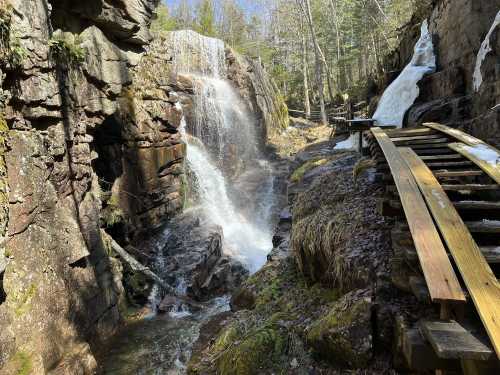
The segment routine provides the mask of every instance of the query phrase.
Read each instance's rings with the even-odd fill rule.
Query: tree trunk
[[[308,71],[308,63],[307,59],[308,55],[306,35],[305,32],[303,22],[301,22],[302,38],[302,69],[303,75],[304,97],[304,105],[306,116],[306,118],[310,118],[311,114],[311,108],[309,94]]]
[[[318,88],[318,92],[320,104],[321,117],[321,121],[323,125],[328,125],[328,120],[325,107],[324,93],[323,72],[323,67],[324,59],[322,59],[322,52],[317,39],[311,11],[310,0],[302,0],[306,8],[302,7],[307,19],[309,26],[314,47],[315,57],[315,67],[316,77]]]

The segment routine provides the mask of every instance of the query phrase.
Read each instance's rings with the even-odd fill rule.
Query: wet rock
[[[178,283],[179,293],[186,293],[189,297],[202,301],[227,293],[237,288],[247,276],[248,272],[241,263],[223,254],[223,237],[222,228],[209,224],[199,217],[200,212],[195,210],[179,216],[172,220],[168,228],[170,234],[159,255],[163,260],[164,266],[156,271],[171,285]]]
[[[307,341],[314,349],[317,354],[322,358],[334,364],[341,364],[353,368],[362,368],[367,366],[373,354],[373,335],[371,322],[372,310],[372,304],[368,291],[355,291],[344,296],[337,302],[335,302],[327,314],[318,320],[313,322],[309,327],[307,335]]]

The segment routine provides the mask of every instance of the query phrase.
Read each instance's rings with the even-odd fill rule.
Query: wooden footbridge
[[[460,369],[467,374],[500,374],[500,284],[498,279],[500,262],[500,151],[476,138],[458,130],[440,124],[428,123],[420,127],[400,129],[373,128],[365,134],[371,155],[376,161],[381,178],[387,182],[386,196],[379,206],[382,212],[397,218],[392,235],[394,256],[402,260],[409,270],[416,270],[409,278],[409,288],[421,302],[436,305],[436,314],[409,325],[400,325],[399,343],[410,368],[415,371],[437,370],[441,372]]]

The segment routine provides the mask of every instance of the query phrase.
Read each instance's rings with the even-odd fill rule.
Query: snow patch
[[[500,163],[500,154],[496,150],[489,146],[485,144],[480,144],[472,146],[464,146],[464,148],[467,152],[471,154],[477,158],[484,161],[490,165],[496,168]]]
[[[395,81],[387,88],[382,97],[373,118],[377,121],[377,126],[384,126],[395,125],[402,128],[404,116],[406,112],[416,100],[419,95],[419,89],[417,84],[425,75],[436,71],[436,59],[431,34],[429,33],[427,20],[422,23],[421,30],[421,35],[415,47],[413,57],[411,61],[404,69]]]
[[[482,64],[486,57],[492,50],[490,43],[491,36],[496,28],[500,23],[500,10],[497,14],[492,26],[489,31],[484,41],[482,42],[481,47],[477,55],[475,68],[473,76],[473,87],[476,93],[478,92],[483,81],[481,70]]]

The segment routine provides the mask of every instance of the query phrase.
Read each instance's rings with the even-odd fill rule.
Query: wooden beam
[[[420,145],[424,144],[425,145],[434,144],[438,144],[449,143],[449,142],[448,138],[441,137],[430,139],[411,140],[394,142],[397,146],[406,145]]]
[[[465,223],[468,229],[473,233],[500,233],[500,221],[496,220],[484,220],[480,221],[469,221]]]
[[[414,128],[394,129],[390,129],[384,130],[389,137],[396,137],[413,136],[422,135],[437,134],[438,132],[432,129],[425,127],[418,127]]]
[[[430,169],[425,164],[410,148],[404,148],[399,151],[410,169],[424,196],[443,237],[461,274],[498,356],[500,359],[500,285],[465,224]]]
[[[439,170],[433,172],[436,177],[438,178],[459,177],[472,177],[484,175],[484,174],[485,173],[480,170],[461,170],[455,171],[443,170]]]
[[[449,160],[460,159],[464,159],[464,157],[462,155],[458,154],[435,154],[437,155],[420,156],[422,160],[426,160],[424,161],[431,160]]]
[[[404,162],[395,146],[381,128],[377,128],[370,129],[378,142],[388,162],[397,187],[406,217],[411,231],[431,297],[434,302],[445,302],[449,301],[460,302],[465,302],[465,297],[447,255],[438,233],[423,198],[409,169]]]
[[[455,321],[451,320],[449,321],[421,321],[419,325],[422,333],[432,346],[439,358],[446,359],[465,359],[486,361],[495,358],[495,353],[493,349],[490,345],[487,338],[469,329],[467,329]]]
[[[492,190],[496,190],[500,189],[500,185],[494,184],[441,184],[442,188],[447,191],[479,191]]]
[[[436,123],[424,123],[423,126],[436,130],[458,140],[459,141],[471,146],[482,144],[485,143],[479,139],[472,136],[460,130]]]
[[[453,203],[457,209],[464,210],[500,210],[500,202],[496,201],[477,201],[461,200],[463,201],[459,201],[453,202]]]
[[[440,148],[448,148],[449,141],[448,140],[438,143],[416,144],[412,144],[405,147],[409,147],[415,150],[422,149],[429,150],[427,149]]]
[[[401,142],[412,141],[421,140],[425,140],[438,139],[443,138],[443,136],[439,134],[431,134],[427,135],[418,135],[406,137],[391,137],[391,139],[394,143]]]
[[[461,143],[453,143],[448,146],[453,150],[459,153],[476,164],[480,168],[496,182],[500,184],[500,152],[495,148],[483,143],[483,144],[471,146]]]

